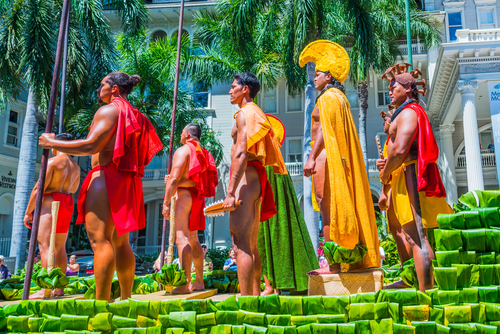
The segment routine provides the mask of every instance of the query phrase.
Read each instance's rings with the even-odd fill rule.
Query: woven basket
[[[309,276],[308,295],[337,295],[352,294],[366,292],[375,292],[382,289],[383,285],[383,270],[379,269],[372,269],[360,272],[332,274],[328,274],[313,276]]]

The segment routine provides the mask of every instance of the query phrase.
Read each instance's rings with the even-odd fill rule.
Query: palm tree
[[[3,56],[0,60],[0,96],[15,99],[21,98],[21,92],[28,92],[27,107],[22,134],[15,197],[12,238],[10,256],[16,257],[16,271],[21,265],[26,257],[26,243],[28,231],[22,222],[34,181],[38,131],[38,119],[45,115],[51,83],[62,2],[55,0],[2,0],[0,4],[0,48]],[[81,103],[89,93],[87,89],[89,82],[99,82],[92,79],[114,68],[116,61],[116,53],[108,24],[104,14],[101,0],[74,0],[72,4],[72,13],[69,26],[68,77],[68,87],[65,92],[68,96],[69,105]],[[147,14],[144,4],[141,0],[110,0],[109,7],[117,10],[128,32],[135,33],[141,29],[147,21]]]
[[[164,148],[159,154],[168,155],[172,111],[173,91],[173,84],[175,73],[175,64],[177,49],[177,37],[166,37],[151,42],[148,30],[143,30],[132,36],[128,36],[122,33],[117,36],[117,48],[119,55],[119,67],[121,71],[137,74],[142,77],[137,89],[129,95],[128,100],[150,120],[163,143]],[[182,81],[178,91],[177,109],[174,133],[174,148],[181,146],[180,139],[183,128],[194,120],[201,126],[203,135],[201,139],[201,144],[210,151],[217,164],[222,160],[222,145],[217,138],[217,133],[210,128],[206,121],[207,111],[194,101],[191,93]],[[80,137],[86,136],[94,114],[99,106],[94,102],[90,107],[79,110],[70,120],[68,124],[69,129]],[[179,71],[183,72],[185,67],[196,47],[189,38],[183,34],[181,44],[181,67]]]
[[[363,0],[322,1],[318,0],[279,0],[275,1],[259,0],[225,0],[218,3],[215,13],[206,11],[200,13],[195,17],[198,28],[195,34],[201,43],[204,53],[200,58],[203,64],[194,63],[191,68],[191,73],[197,73],[211,82],[224,82],[236,72],[248,70],[254,72],[266,86],[272,88],[282,80],[286,81],[289,92],[294,93],[304,90],[306,98],[304,139],[304,161],[308,159],[310,148],[310,127],[316,92],[313,84],[314,74],[314,64],[308,64],[307,70],[299,67],[298,60],[301,51],[309,42],[321,38],[328,38],[343,43],[350,39],[355,41],[356,47],[368,57],[372,57],[369,45],[373,35],[369,13],[369,1]],[[318,214],[312,210],[311,193],[311,178],[304,178],[304,215],[314,247],[318,249]]]

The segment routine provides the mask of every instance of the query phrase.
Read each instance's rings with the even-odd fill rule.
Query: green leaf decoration
[[[359,262],[366,254],[368,250],[367,245],[357,245],[353,250],[339,246],[334,242],[326,242],[324,246],[324,253],[327,260],[330,265],[341,263],[353,264]]]
[[[180,267],[177,263],[173,263],[168,266],[165,264],[159,272],[152,274],[151,278],[160,284],[165,285],[171,285],[176,287],[186,285],[187,283],[187,279],[185,275],[185,271],[180,269]]]
[[[34,281],[40,288],[49,289],[63,288],[69,283],[69,279],[61,272],[61,268],[56,268],[52,269],[50,273],[48,273],[46,268],[43,268],[32,277]]]

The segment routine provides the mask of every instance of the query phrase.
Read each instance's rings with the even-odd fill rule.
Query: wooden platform
[[[190,294],[165,295],[165,291],[161,291],[149,294],[142,294],[132,295],[132,299],[147,300],[154,300],[177,299],[203,299],[208,298],[217,294],[218,289],[206,289],[203,291],[197,291]],[[78,294],[76,295],[66,295],[62,297],[53,298],[49,300],[62,299],[84,299],[82,294]],[[21,300],[17,300],[13,301],[0,301],[0,306],[3,306],[13,304],[17,304],[21,302]]]
[[[384,273],[382,269],[371,269],[366,271],[349,273],[328,274],[313,276],[309,276],[308,295],[333,295],[352,294],[366,292],[375,292],[383,288],[383,277]]]

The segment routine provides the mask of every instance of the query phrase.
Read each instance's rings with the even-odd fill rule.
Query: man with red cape
[[[107,103],[96,111],[87,139],[64,141],[56,140],[53,133],[43,133],[39,140],[39,145],[48,149],[55,149],[61,152],[77,156],[85,156],[92,155],[92,169],[88,174],[82,185],[77,205],[79,214],[77,224],[85,223],[87,232],[94,254],[94,268],[97,300],[110,300],[112,279],[116,268],[121,292],[121,300],[131,297],[135,268],[135,257],[129,243],[129,232],[145,228],[144,198],[141,179],[144,175],[144,169],[156,153],[162,149],[162,145],[150,121],[129,103],[126,98],[140,81],[140,77],[136,75],[130,76],[122,72],[113,72],[106,76],[98,89],[99,102]]]
[[[398,249],[402,263],[411,258],[414,259],[419,288],[422,292],[433,287],[434,283],[432,271],[432,262],[434,255],[427,237],[427,229],[437,227],[436,217],[440,213],[450,213],[451,210],[445,200],[446,192],[442,182],[436,162],[439,151],[430,123],[424,110],[419,104],[419,93],[425,94],[425,81],[419,82],[415,80],[422,73],[417,69],[409,72],[409,64],[396,64],[385,72],[383,77],[389,81],[389,94],[392,104],[396,109],[389,120],[385,127],[388,131],[389,138],[386,144],[386,158],[377,160],[377,166],[380,172],[381,182],[385,185],[390,184],[390,196],[389,203],[381,201],[381,210],[389,208],[388,213],[389,227],[398,245]],[[417,85],[424,86],[420,91]]]
[[[181,142],[183,146],[177,149],[173,157],[172,168],[168,178],[163,206],[163,214],[166,220],[170,220],[170,204],[172,196],[176,195],[175,216],[176,220],[175,227],[176,242],[181,268],[186,273],[188,284],[172,290],[174,294],[182,294],[204,290],[203,273],[203,267],[204,255],[198,237],[198,230],[205,230],[206,224],[203,210],[205,206],[205,198],[215,196],[215,188],[218,184],[217,169],[212,155],[200,145],[201,128],[198,124],[190,123],[183,130],[181,137]],[[194,262],[196,277],[195,283],[191,284],[191,266]]]

